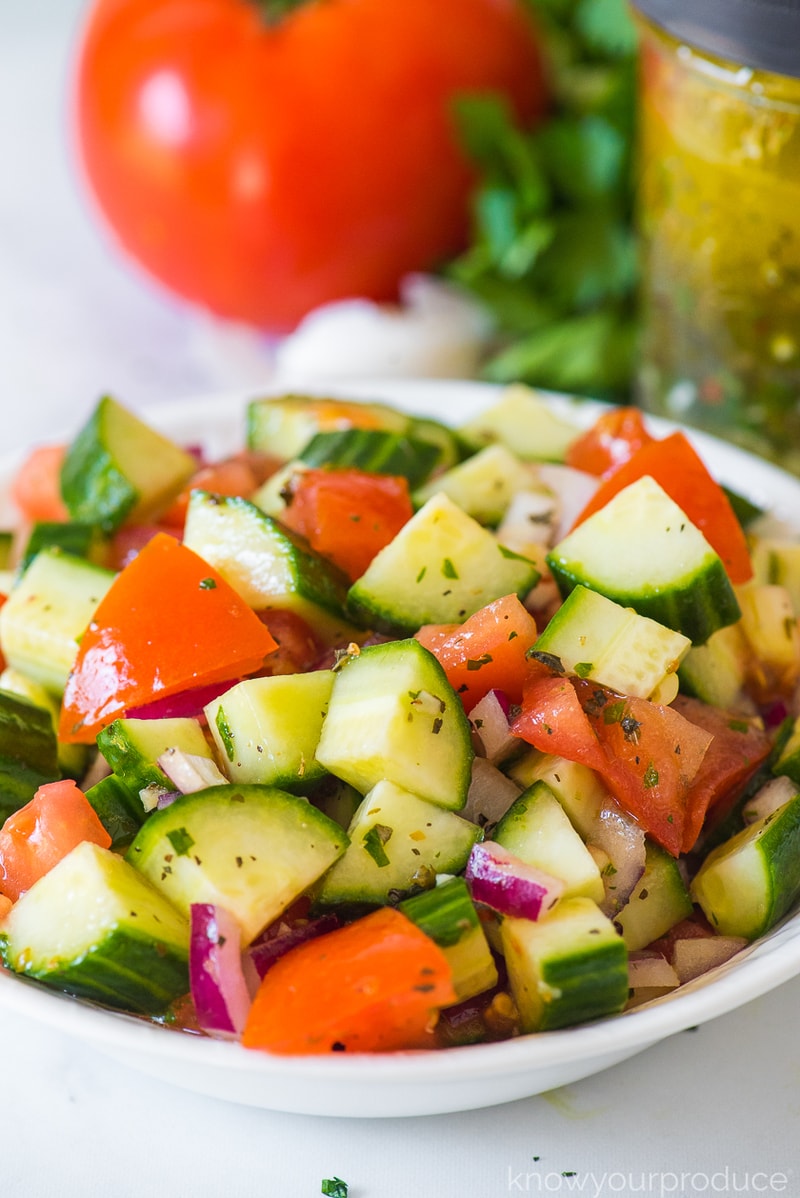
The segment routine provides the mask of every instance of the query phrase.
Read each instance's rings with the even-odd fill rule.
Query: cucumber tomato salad
[[[296,1054],[442,1048],[571,1026],[657,998],[736,955],[784,916],[800,894],[799,543],[756,535],[758,511],[717,483],[683,432],[655,436],[635,408],[605,409],[588,431],[572,424],[532,390],[514,386],[458,429],[381,404],[288,394],[249,403],[246,447],[220,462],[172,442],[113,399],[103,398],[72,444],[36,449],[13,479],[19,526],[3,534],[0,706],[0,949],[4,968],[70,995],[271,1053]]]

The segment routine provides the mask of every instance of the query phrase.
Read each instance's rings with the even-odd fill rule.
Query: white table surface
[[[150,1080],[35,1022],[0,1011],[0,1192],[10,1198],[122,1198],[147,1193],[201,1198],[229,1194],[242,1198],[302,1198],[320,1193],[320,1179],[336,1175],[350,1183],[350,1198],[493,1198],[512,1193],[657,1194],[735,1193],[800,1193],[800,1037],[797,1030],[799,979],[712,1024],[676,1037],[601,1075],[552,1093],[489,1111],[422,1119],[366,1122],[281,1115],[217,1102]],[[6,451],[73,425],[106,390],[133,406],[188,397],[222,386],[218,363],[212,367],[196,320],[117,259],[97,232],[75,180],[68,145],[68,66],[79,0],[0,0],[0,450]]]

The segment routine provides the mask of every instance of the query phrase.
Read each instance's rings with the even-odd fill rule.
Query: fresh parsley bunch
[[[464,144],[481,174],[473,196],[473,238],[471,246],[446,269],[451,278],[480,298],[495,317],[496,349],[486,365],[486,376],[496,381],[522,380],[547,388],[616,399],[628,398],[637,337],[637,249],[632,220],[632,155],[635,119],[636,31],[625,0],[527,0],[544,38],[550,64],[553,102],[550,118],[532,131],[519,127],[502,101],[494,97],[468,97],[459,102],[458,117]]]

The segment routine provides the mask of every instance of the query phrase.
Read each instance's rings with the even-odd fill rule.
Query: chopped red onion
[[[465,806],[458,814],[483,828],[495,825],[502,817],[521,792],[519,785],[504,774],[494,765],[484,757],[477,756],[473,759],[471,781]]]
[[[143,719],[154,719],[192,717],[197,717],[201,715],[205,706],[234,686],[242,679],[233,678],[223,682],[214,683],[182,691],[178,694],[157,699],[147,704],[127,709],[125,714],[128,718]]]
[[[672,963],[682,985],[727,962],[747,945],[748,941],[740,937],[711,935],[706,937],[676,940],[673,946]]]
[[[192,904],[189,968],[191,993],[200,1026],[207,1034],[222,1038],[238,1038],[243,1030],[251,1003],[251,997],[244,976],[241,953],[241,930],[236,920],[225,908],[212,904]]]
[[[485,842],[474,845],[467,863],[465,874],[474,900],[483,903],[504,915],[535,920],[549,912],[559,899],[565,888],[565,883],[534,867],[528,865],[496,843]]]
[[[160,810],[170,806],[177,799],[183,796],[181,791],[165,791],[160,794],[156,805],[158,810]]]
[[[479,741],[483,756],[495,765],[507,759],[521,744],[520,739],[512,735],[509,728],[509,719],[510,703],[504,692],[493,689],[479,701],[472,710],[469,717],[471,726]]]
[[[605,900],[601,907],[605,914],[613,916],[625,905],[645,870],[645,834],[641,826],[609,799],[601,808],[587,831],[585,838],[588,848],[594,846],[602,851],[608,859],[609,864],[601,871],[606,892]]]
[[[172,747],[159,756],[157,763],[159,767],[180,793],[189,794],[214,786],[227,784],[229,780],[223,775],[211,758],[195,754],[188,754],[177,748]]]
[[[259,977],[263,978],[271,966],[289,950],[307,941],[337,929],[341,922],[337,914],[329,913],[312,920],[301,920],[292,924],[280,920],[270,926],[249,948],[247,954]]]
[[[745,824],[749,825],[758,821],[773,813],[798,795],[799,786],[784,774],[771,780],[758,790],[744,805],[742,809],[742,816]]]

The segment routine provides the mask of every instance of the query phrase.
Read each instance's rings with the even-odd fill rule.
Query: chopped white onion
[[[465,806],[458,814],[483,828],[495,825],[502,817],[521,792],[519,785],[504,774],[485,757],[476,756],[473,761],[471,782]]]
[[[609,799],[602,807],[588,830],[585,838],[588,846],[600,849],[607,857],[609,863],[602,871],[606,895],[602,908],[605,914],[614,916],[625,904],[645,870],[645,834],[641,826]]]
[[[673,946],[672,959],[673,966],[682,985],[728,961],[745,947],[748,942],[742,938],[730,936],[708,936],[676,940]]]
[[[559,501],[558,520],[553,531],[553,544],[558,544],[572,528],[575,521],[597,490],[600,481],[597,477],[565,465],[556,463],[543,463],[538,466],[539,477],[557,496]]]
[[[673,966],[660,954],[652,952],[641,951],[629,953],[629,984],[631,989],[673,989],[679,986],[680,980]]]
[[[508,703],[497,690],[491,690],[473,708],[469,717],[472,728],[479,740],[483,756],[494,766],[507,759],[520,747],[522,741],[510,733],[508,717]]]
[[[773,813],[797,796],[799,787],[787,776],[781,775],[769,781],[750,799],[746,802],[742,809],[742,816],[746,825],[754,823]]]
[[[173,746],[159,756],[157,763],[159,767],[181,793],[188,794],[214,786],[227,784],[228,780],[220,771],[213,760],[197,754],[188,754]]]
[[[474,900],[485,904],[503,915],[535,920],[552,909],[565,889],[565,882],[523,862],[495,842],[485,842],[474,845],[467,863],[465,874]]]
[[[213,904],[192,904],[189,967],[191,993],[200,1027],[209,1034],[221,1038],[238,1038],[243,1030],[251,1004],[251,995],[244,974],[241,951],[241,930],[233,915],[224,908]]]

